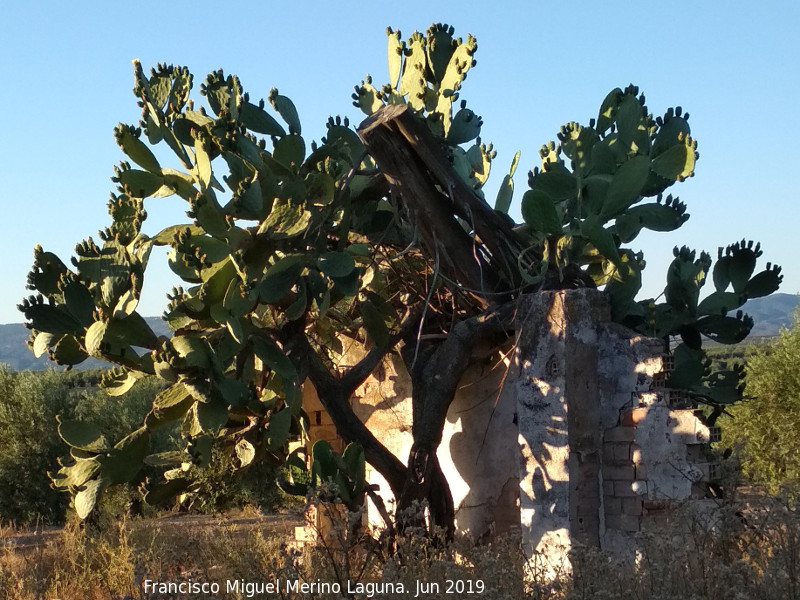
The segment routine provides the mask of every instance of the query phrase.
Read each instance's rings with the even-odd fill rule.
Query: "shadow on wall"
[[[550,548],[553,553],[559,547],[569,547],[569,459],[568,416],[565,392],[566,388],[566,325],[564,317],[564,296],[554,293],[526,298],[519,309],[516,327],[518,336],[511,372],[506,383],[509,392],[516,400],[518,415],[518,442],[521,447],[520,482],[520,515],[523,541],[529,554]]]
[[[410,424],[405,422],[405,415],[406,409],[400,405],[411,397],[411,380],[401,358],[396,354],[392,353],[378,366],[373,374],[356,391],[351,401],[354,410],[361,420],[365,423],[377,413],[387,413],[401,431],[410,430]],[[344,358],[355,365],[365,354],[362,346],[353,346]]]
[[[519,467],[520,459],[515,396],[504,384],[511,364],[507,357],[514,348],[509,344],[498,352],[494,347],[475,357],[473,366],[465,376],[448,412],[439,458],[456,499],[456,523],[458,530],[469,532],[472,538],[478,540],[492,535],[519,531]]]
[[[452,492],[456,513],[456,528],[476,540],[490,535],[519,531],[519,486],[520,456],[516,418],[516,401],[513,391],[504,386],[512,347],[511,343],[505,348],[488,347],[476,350],[471,366],[460,385],[449,409],[437,455]],[[411,380],[400,357],[391,356],[381,365],[380,369],[357,390],[352,400],[354,412],[402,462],[406,463],[413,441],[411,433],[412,417]],[[371,471],[368,475],[370,482],[378,485],[384,501],[392,503],[388,487],[377,472]],[[363,356],[363,347],[354,344],[346,349],[343,364],[353,364]]]
[[[538,293],[524,298],[518,312],[518,341],[514,362],[505,387],[515,393],[519,417],[519,438],[522,449],[520,509],[523,543],[529,555],[546,559],[553,572],[564,566],[573,543],[610,550],[618,557],[632,556],[636,550],[635,533],[653,525],[678,504],[689,500],[700,513],[708,512],[699,483],[714,477],[705,453],[712,434],[691,408],[676,408],[670,390],[663,388],[663,343],[611,323],[605,296],[593,289]]]

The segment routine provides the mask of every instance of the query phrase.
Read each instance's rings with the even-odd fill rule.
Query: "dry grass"
[[[362,597],[414,598],[419,581],[431,590],[419,596],[431,600],[461,598],[560,600],[783,600],[800,600],[800,513],[795,505],[762,496],[740,506],[720,511],[712,523],[676,513],[664,529],[639,536],[637,564],[624,566],[595,550],[573,551],[573,575],[546,582],[533,563],[524,561],[516,541],[503,539],[477,546],[462,538],[450,545],[424,539],[411,531],[397,539],[390,554],[387,536],[353,535],[345,522],[335,525],[325,542],[298,552],[285,543],[298,519],[296,514],[265,517],[252,513],[226,519],[169,518],[121,521],[101,532],[89,533],[75,524],[33,546],[18,543],[27,540],[8,527],[0,532],[0,597],[10,600],[54,599],[65,600],[118,600],[122,598],[248,598],[247,592],[225,593],[225,581],[268,582],[277,578],[283,583],[282,594],[252,594],[257,598],[338,598],[337,594],[286,592],[285,581],[340,584],[343,597],[362,582]],[[222,588],[218,594],[143,594],[143,580],[166,582],[218,582]],[[380,593],[381,584],[404,585],[405,594]],[[464,582],[464,593],[447,593],[447,580]]]
[[[169,516],[165,518],[140,520],[121,520],[101,532],[89,531],[73,521],[55,535],[41,536],[37,543],[31,543],[31,536],[6,527],[0,533],[0,598],[11,600],[55,599],[64,600],[86,600],[165,597],[143,594],[142,582],[146,579],[157,581],[224,581],[228,579],[261,577],[274,572],[282,552],[281,547],[300,519],[296,514],[262,516],[253,511],[220,517]]]

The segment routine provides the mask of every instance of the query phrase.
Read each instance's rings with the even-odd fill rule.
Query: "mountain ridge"
[[[26,342],[29,337],[30,333],[23,323],[13,323],[9,324],[0,324],[0,363],[4,363],[14,371],[30,370],[35,371],[44,370],[48,368],[64,368],[51,361],[45,354],[37,359],[28,348]],[[156,335],[170,335],[170,331],[165,321],[159,317],[144,317],[146,321]],[[90,358],[73,368],[82,370],[101,369],[109,369],[109,364],[98,359]]]

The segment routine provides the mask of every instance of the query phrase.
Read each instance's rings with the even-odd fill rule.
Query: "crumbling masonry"
[[[664,387],[665,371],[670,367],[661,341],[647,338],[611,322],[607,303],[600,291],[582,289],[534,294],[521,299],[517,312],[517,339],[498,355],[495,349],[475,349],[474,362],[451,405],[438,456],[454,495],[457,528],[475,537],[519,531],[526,551],[556,569],[563,566],[569,550],[575,542],[600,548],[627,557],[635,551],[634,534],[663,519],[675,503],[702,500],[702,484],[715,476],[715,467],[702,457],[715,432],[706,427],[690,408],[681,408],[682,397]],[[412,444],[410,382],[401,360],[387,360],[378,373],[364,383],[352,401],[355,412],[404,463]],[[337,442],[335,429],[308,385],[304,402],[311,421],[311,438]],[[364,351],[355,344],[345,354],[343,364],[353,364]],[[389,487],[375,471],[368,478],[380,486],[381,495],[389,499]]]

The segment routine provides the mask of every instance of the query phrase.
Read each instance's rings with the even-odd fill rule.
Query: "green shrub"
[[[800,322],[796,315],[792,330],[784,330],[774,342],[759,347],[747,360],[746,396],[750,398],[730,409],[731,416],[721,421],[724,445],[739,449],[744,473],[752,482],[765,485],[773,492],[786,485],[796,486],[800,481],[800,368]]]
[[[192,495],[184,506],[193,512],[212,514],[248,506],[259,507],[264,513],[271,513],[292,501],[281,491],[276,482],[279,468],[264,461],[257,461],[244,469],[234,469],[232,456],[221,448],[215,446],[212,450],[212,458],[205,467],[192,467],[188,473],[199,486],[197,493]]]
[[[4,366],[0,366],[0,491],[0,520],[24,524],[36,521],[55,524],[63,522],[70,497],[51,488],[48,473],[58,469],[57,458],[67,455],[67,448],[57,435],[56,414],[65,419],[81,418],[95,422],[114,440],[121,438],[136,424],[140,422],[158,389],[154,381],[144,380],[129,393],[119,398],[110,398],[92,385],[97,379],[97,374],[89,372],[59,372],[54,370],[13,372]],[[169,442],[167,433],[156,439],[156,444],[165,448]],[[110,402],[115,402],[112,410],[107,410]]]
[[[67,448],[57,435],[55,416],[94,422],[112,442],[118,440],[140,424],[161,386],[155,378],[142,379],[124,396],[110,397],[95,386],[100,373],[75,371],[14,372],[0,364],[0,520],[23,524],[38,522],[57,524],[64,521],[70,497],[52,488],[47,473],[58,470],[57,458],[67,455]],[[267,465],[255,465],[235,475],[228,469],[230,460],[220,455],[211,465],[200,470],[201,493],[191,509],[209,513],[251,504],[271,512],[286,501],[275,483],[276,469]],[[125,513],[130,505],[138,502],[137,484],[147,476],[156,474],[145,468],[136,482],[120,487],[101,501],[102,521],[109,522]],[[174,449],[177,432],[166,429],[157,431],[151,441],[152,452]]]
[[[76,391],[67,387],[65,377],[56,371],[14,373],[4,366],[0,366],[0,491],[0,519],[23,523],[39,520],[52,523],[62,521],[69,498],[51,489],[47,472],[59,468],[55,459],[66,451],[56,432],[55,415],[60,414],[73,419]]]

